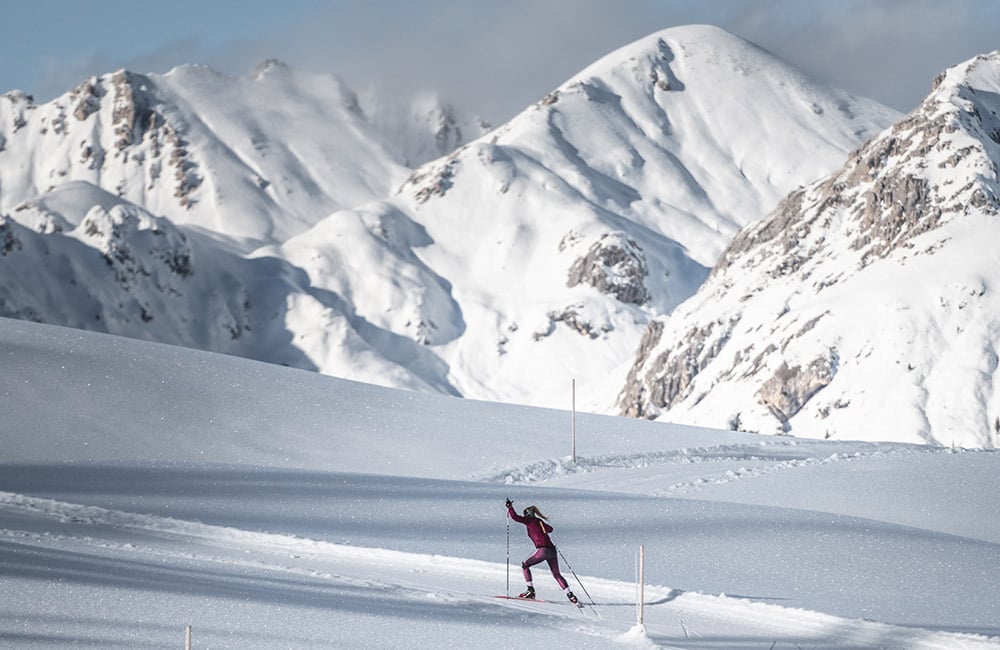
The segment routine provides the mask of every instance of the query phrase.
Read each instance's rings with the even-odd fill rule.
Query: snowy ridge
[[[6,280],[0,287],[0,314],[27,320],[45,321],[57,316],[65,325],[87,329],[96,328],[112,333],[250,357],[263,356],[276,363],[304,364],[299,350],[280,342],[281,323],[274,323],[273,314],[284,312],[287,297],[307,290],[293,269],[274,260],[247,259],[228,251],[218,250],[211,242],[120,198],[116,198],[88,184],[69,184],[50,194],[50,200],[69,192],[94,203],[77,223],[47,221],[57,226],[59,235],[46,235],[11,218],[0,217],[0,238],[6,243],[0,251],[0,272]],[[31,258],[53,260],[51,273],[23,274],[23,263]]]
[[[769,217],[745,229],[735,238],[699,293],[668,318],[650,324],[618,402],[623,413],[712,426],[823,438],[867,429],[872,438],[994,448],[1000,434],[1000,384],[997,372],[998,257],[996,251],[981,242],[996,240],[1000,207],[1000,122],[997,118],[1000,54],[992,53],[959,65],[941,76],[933,93],[912,113],[853,153],[841,171],[789,195]]]
[[[125,70],[88,79],[65,95],[40,106],[23,94],[9,93],[0,97],[0,176],[4,179],[0,213],[8,214],[26,206],[45,204],[47,194],[68,182],[89,183],[175,223],[205,231],[246,252],[262,244],[279,242],[304,230],[338,208],[352,206],[384,195],[407,174],[407,168],[382,129],[408,133],[406,140],[436,140],[436,133],[420,133],[426,127],[383,119],[377,128],[360,109],[357,96],[336,77],[297,71],[277,61],[265,61],[250,75],[233,79],[202,66],[181,66],[164,75],[137,73]],[[81,217],[93,205],[81,200],[70,208]],[[432,113],[431,100],[424,99],[425,110]]]

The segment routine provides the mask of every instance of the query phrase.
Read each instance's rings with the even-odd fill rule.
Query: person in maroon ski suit
[[[525,508],[522,516],[517,514],[513,507],[512,501],[508,499],[506,505],[510,518],[517,522],[525,525],[529,537],[536,547],[535,553],[523,561],[521,565],[527,585],[526,591],[519,595],[520,598],[535,599],[535,592],[530,567],[543,562],[547,562],[554,578],[567,597],[572,603],[577,604],[578,600],[569,588],[568,584],[559,569],[557,550],[548,534],[553,531],[553,527],[547,523],[546,518],[534,505]]]

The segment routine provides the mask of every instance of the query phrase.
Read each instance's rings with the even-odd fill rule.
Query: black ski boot
[[[526,590],[523,593],[519,594],[518,598],[524,599],[528,599],[535,600],[535,590],[532,586],[528,586]]]
[[[569,601],[574,604],[577,605],[579,604],[578,598],[574,595],[572,591],[567,591],[566,594]]]

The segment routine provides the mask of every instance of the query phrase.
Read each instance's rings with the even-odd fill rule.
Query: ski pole
[[[506,573],[507,571],[506,580],[506,596],[510,598],[510,520],[509,511],[505,511],[506,527]]]
[[[557,546],[557,550],[560,556],[567,567],[571,572],[585,594],[590,601],[592,608],[596,604],[591,596],[565,557],[561,550]]]

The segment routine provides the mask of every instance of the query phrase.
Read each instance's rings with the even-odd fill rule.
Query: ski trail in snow
[[[6,514],[7,528],[0,529],[0,537],[23,545],[56,546],[66,543],[90,545],[104,552],[158,557],[165,561],[192,561],[219,563],[268,575],[285,574],[311,579],[321,585],[356,587],[391,598],[458,607],[473,616],[512,617],[562,629],[567,633],[601,638],[635,647],[664,648],[690,648],[711,645],[702,637],[728,635],[762,647],[788,645],[828,647],[834,639],[837,647],[872,647],[925,650],[1000,648],[1000,639],[898,626],[858,619],[850,619],[728,595],[709,595],[646,585],[645,627],[635,626],[635,587],[633,583],[583,576],[601,617],[588,616],[567,603],[525,603],[494,598],[496,586],[504,584],[504,564],[457,557],[352,546],[289,535],[245,530],[159,516],[139,514],[0,491],[0,513]]]
[[[547,459],[524,465],[501,468],[472,478],[481,481],[513,485],[539,483],[573,475],[593,473],[611,469],[637,469],[660,465],[676,464],[681,465],[706,464],[706,468],[723,463],[755,463],[753,467],[741,467],[719,473],[707,471],[705,477],[682,482],[654,491],[653,496],[665,496],[692,491],[709,484],[717,484],[757,477],[779,471],[812,465],[855,461],[889,454],[912,453],[935,453],[932,449],[905,445],[856,443],[835,452],[830,450],[841,447],[831,447],[821,451],[807,442],[778,440],[757,445],[723,445],[641,453],[583,456]]]

